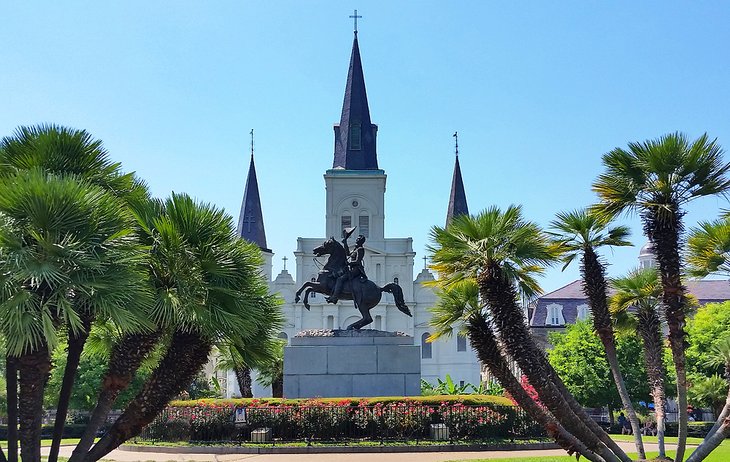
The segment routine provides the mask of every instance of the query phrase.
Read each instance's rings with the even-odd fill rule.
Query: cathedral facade
[[[466,337],[456,336],[430,343],[426,340],[433,331],[429,324],[431,317],[428,309],[438,301],[433,290],[423,284],[434,279],[434,275],[425,267],[416,276],[415,257],[411,237],[395,238],[385,236],[385,208],[386,172],[378,167],[377,146],[377,126],[371,122],[357,35],[353,42],[340,123],[334,126],[334,154],[331,166],[324,174],[326,193],[325,236],[297,239],[293,274],[285,269],[272,278],[272,251],[267,247],[264,224],[254,162],[252,154],[239,221],[238,232],[241,237],[257,244],[262,250],[265,260],[262,271],[270,282],[271,291],[280,295],[284,301],[283,310],[287,321],[279,337],[288,341],[300,331],[310,329],[343,329],[361,317],[351,301],[341,300],[334,304],[328,303],[320,293],[309,297],[310,309],[306,309],[302,303],[294,303],[295,293],[306,281],[315,281],[327,257],[315,257],[313,250],[331,236],[339,240],[345,228],[355,228],[350,244],[359,233],[366,237],[364,263],[368,278],[381,287],[393,282],[400,286],[413,317],[406,316],[397,309],[392,295],[383,292],[381,302],[370,311],[374,322],[364,328],[403,332],[413,337],[415,344],[421,346],[422,378],[433,383],[449,374],[456,383],[480,384],[480,364]],[[447,216],[447,222],[455,215],[468,213],[457,152]],[[227,397],[238,396],[238,389],[233,372],[220,376]],[[270,396],[270,390],[265,390],[254,381],[254,397]]]

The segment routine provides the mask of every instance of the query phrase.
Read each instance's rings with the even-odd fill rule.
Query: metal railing
[[[438,405],[391,403],[392,404],[265,406],[250,406],[239,412],[233,407],[171,407],[162,412],[142,433],[138,439],[150,441],[231,442],[247,442],[251,440],[251,431],[260,428],[270,428],[272,440],[284,442],[292,441],[419,440],[430,438],[431,424],[444,424],[448,430],[448,440],[476,440],[529,438],[543,436],[542,430],[520,409],[512,406],[450,404]]]

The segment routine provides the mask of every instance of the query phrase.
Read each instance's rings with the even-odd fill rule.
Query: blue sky
[[[274,274],[281,270],[281,257],[292,258],[297,236],[324,236],[324,171],[332,165],[333,125],[339,119],[352,40],[352,9],[362,14],[359,36],[372,119],[379,125],[379,163],[388,175],[386,199],[386,237],[412,236],[420,270],[430,227],[444,222],[453,165],[453,132],[459,130],[461,164],[471,212],[493,205],[524,204],[526,217],[546,226],[557,211],[588,205],[596,199],[589,187],[601,170],[600,155],[615,147],[681,130],[693,138],[706,132],[730,150],[730,27],[729,2],[612,2],[276,1],[187,2],[183,1],[65,2],[0,2],[0,135],[7,136],[19,125],[51,122],[86,129],[103,141],[113,158],[148,181],[155,196],[182,191],[225,208],[237,218],[247,171],[250,128],[256,130],[256,159],[269,247],[275,251]],[[687,224],[715,217],[727,201],[713,198],[691,204]],[[615,276],[636,264],[637,247],[607,253]],[[578,277],[575,268],[549,270],[542,286],[550,291]],[[644,242],[637,218],[628,218],[638,247]]]

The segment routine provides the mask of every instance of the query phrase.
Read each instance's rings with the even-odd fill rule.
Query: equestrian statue
[[[328,259],[318,276],[317,281],[306,282],[296,293],[295,303],[299,303],[301,294],[305,289],[303,302],[308,311],[310,307],[308,300],[311,292],[327,295],[326,301],[330,303],[337,303],[339,299],[353,300],[355,306],[360,312],[363,318],[347,326],[347,330],[358,330],[373,322],[369,311],[379,303],[383,292],[389,293],[393,295],[398,310],[412,317],[410,310],[405,303],[402,290],[398,284],[390,283],[381,288],[367,278],[363,265],[365,236],[361,235],[357,237],[354,249],[350,251],[347,240],[353,233],[355,228],[346,228],[343,232],[343,238],[341,243],[331,237],[312,251],[318,257],[329,255]]]

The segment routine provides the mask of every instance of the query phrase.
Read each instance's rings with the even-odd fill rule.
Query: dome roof
[[[654,251],[654,247],[652,243],[649,241],[640,249],[639,256],[639,257],[650,256],[654,257],[653,256],[655,255]]]

